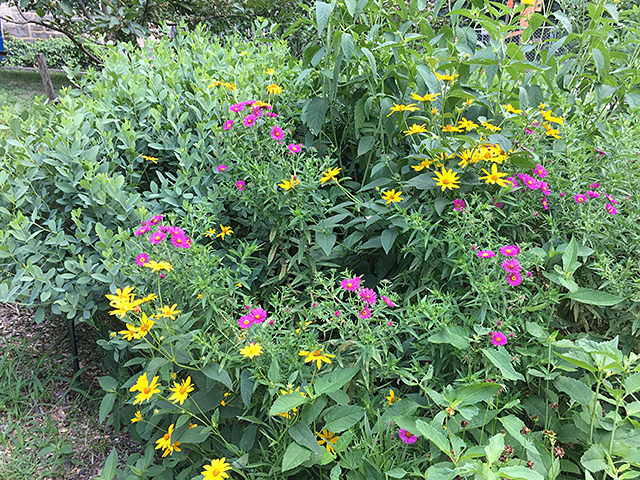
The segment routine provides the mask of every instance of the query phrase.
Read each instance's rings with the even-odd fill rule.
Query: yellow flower
[[[323,429],[321,433],[316,432],[316,435],[322,439],[317,442],[319,446],[325,445],[328,452],[335,454],[335,450],[333,446],[336,442],[340,436],[335,436],[336,434],[327,430],[328,429]]]
[[[291,176],[291,180],[282,180],[282,183],[278,184],[278,186],[282,188],[286,191],[290,190],[295,186],[299,184],[301,182],[295,176]]]
[[[190,429],[195,428],[199,425],[192,423],[190,423],[187,429],[187,430]]]
[[[458,127],[448,124],[448,125],[441,127],[443,132],[455,132],[460,133],[462,130]]]
[[[300,351],[298,356],[305,356],[305,363],[316,362],[318,370],[321,368],[323,362],[330,364],[332,363],[330,358],[335,358],[335,355],[329,354],[324,354],[321,350],[317,350],[311,351]]]
[[[388,204],[394,202],[399,202],[403,200],[403,199],[400,195],[403,193],[400,191],[396,192],[395,189],[391,189],[393,190],[387,190],[383,191],[382,198],[382,199],[386,200],[386,204]]]
[[[425,128],[426,124],[420,125],[419,126],[416,122],[407,130],[406,130],[402,132],[406,135],[404,136],[412,135],[418,133],[426,133],[429,131]]]
[[[246,358],[252,359],[255,357],[259,356],[263,353],[263,349],[261,345],[252,342],[251,344],[244,347],[240,349],[240,353]]]
[[[168,432],[162,437],[157,440],[155,449],[160,449],[161,447],[164,451],[162,457],[172,454],[174,450],[179,452],[181,451],[178,447],[182,442],[175,442],[171,443],[171,437],[174,427],[174,423],[169,426]]]
[[[468,120],[464,117],[462,117],[462,120],[458,122],[458,127],[462,129],[466,129],[466,131],[469,131],[478,127],[478,125],[472,121]]]
[[[268,68],[268,69],[264,71],[264,73],[271,76],[274,75],[275,72],[273,68]]]
[[[473,105],[471,104],[475,101],[474,100],[470,98],[468,99],[467,99],[465,103],[466,103],[467,106]]]
[[[220,83],[216,81],[212,81],[212,83],[206,88],[210,89],[214,87],[218,87],[220,84]]]
[[[126,324],[127,330],[123,330],[118,332],[120,334],[127,340],[130,341],[134,338],[139,338],[138,335],[138,329],[132,325],[128,324]]]
[[[302,321],[298,322],[298,324],[300,327],[295,329],[295,333],[297,334],[300,333],[301,330],[304,331],[308,325],[309,325],[313,322],[306,320],[305,319],[304,325]]]
[[[441,187],[442,191],[446,191],[444,190],[447,189],[453,190],[455,188],[460,188],[460,186],[456,184],[460,182],[457,176],[457,173],[453,172],[453,169],[446,170],[443,165],[442,172],[434,171],[436,176],[432,179],[437,180],[436,185]]]
[[[438,113],[438,109],[435,107],[434,106],[431,110],[431,112],[434,116],[435,115]]]
[[[230,92],[235,92],[237,88],[236,84],[234,83],[230,84],[228,83],[223,84],[228,88]]]
[[[230,477],[225,471],[231,470],[230,464],[226,463],[226,457],[219,459],[213,459],[210,465],[206,465],[202,468],[205,470],[200,473],[204,476],[202,480],[222,480]]]
[[[203,295],[202,294],[198,294],[197,297],[197,299],[202,299],[203,297]]]
[[[391,116],[394,112],[403,112],[407,111],[411,112],[421,110],[417,107],[415,106],[418,104],[413,104],[405,105],[401,104],[399,105],[394,102],[394,106],[390,107],[391,113],[388,114],[387,117]]]
[[[221,223],[220,225],[221,231],[215,236],[217,237],[221,237],[223,241],[226,235],[230,235],[234,233],[230,226],[223,226]]]
[[[181,406],[187,398],[189,393],[193,391],[194,387],[189,376],[179,384],[174,381],[174,386],[169,388],[169,390],[174,393],[167,399],[174,403],[178,400]]]
[[[122,300],[129,301],[132,296],[131,294],[135,287],[128,286],[123,289],[117,288],[115,295],[105,295],[106,298],[112,301],[117,301]]]
[[[139,391],[140,393],[136,395],[135,399],[134,404],[141,403],[144,401],[149,401],[154,394],[161,391],[159,387],[158,380],[159,376],[155,376],[152,380],[151,384],[148,383],[146,372],[139,376],[136,383],[130,388],[130,392]]]
[[[546,106],[546,104],[544,103],[540,103],[538,107],[538,108],[541,112]]]
[[[560,117],[554,117],[551,110],[547,110],[549,111],[542,111],[540,112],[543,116],[546,121],[550,123],[553,122],[553,123],[557,123],[561,125],[564,125],[564,119]]]
[[[452,74],[445,74],[443,75],[437,72],[435,72],[436,77],[440,80],[443,81],[454,81],[457,76],[460,76],[456,73]]]
[[[515,109],[511,104],[503,105],[505,104],[502,105],[508,113],[517,114],[522,114],[523,112],[523,110],[519,109]]]
[[[411,97],[413,100],[425,102],[431,102],[435,100],[440,94],[440,93],[431,94],[427,94],[423,96],[419,96],[419,95],[415,93],[411,93]]]
[[[501,178],[508,174],[502,172],[498,172],[497,166],[494,162],[491,169],[491,173],[487,172],[487,170],[483,169],[482,170],[486,175],[483,177],[479,177],[479,180],[485,180],[485,183],[490,184],[497,184],[502,187],[507,187],[508,185],[505,179]]]
[[[458,157],[462,160],[457,164],[460,166],[465,169],[472,161],[472,154],[471,150],[467,149],[458,153]]]
[[[546,132],[545,132],[547,136],[551,136],[557,139],[560,139],[561,137],[559,134],[559,130],[557,129],[552,128],[549,124],[545,123],[543,123],[543,127],[545,128]]]
[[[173,270],[173,266],[169,263],[164,261],[158,262],[152,260],[148,262],[143,265],[147,268],[149,268],[154,272],[158,272],[164,270],[169,271]]]
[[[385,397],[388,401],[389,405],[392,405],[397,402],[401,400],[399,397],[396,397],[394,392],[391,388],[389,391],[389,395]]]
[[[337,167],[332,169],[331,168],[326,172],[322,172],[323,177],[320,180],[322,184],[326,183],[327,181],[334,180],[341,170],[341,168]]]
[[[241,51],[240,54],[240,56],[245,56],[247,55],[247,51]]]
[[[134,418],[131,419],[131,423],[135,423],[141,421],[142,419],[140,410],[139,410],[135,412]]]
[[[282,87],[277,86],[275,83],[271,83],[273,84],[268,85],[266,89],[268,94],[271,95],[280,95],[283,91]]]
[[[262,107],[266,108],[271,107],[271,105],[258,100],[258,101],[253,102],[251,105],[254,107]]]
[[[221,406],[226,406],[226,403],[224,399],[225,398],[231,395],[231,393],[227,392],[225,392],[223,398],[223,400],[221,402]]]
[[[434,161],[427,158],[425,158],[421,163],[415,166],[410,166],[416,171],[420,171],[424,169],[428,169],[433,162]]]
[[[158,158],[156,157],[149,156],[145,155],[141,155],[141,156],[144,160],[154,162],[152,163],[157,164],[158,162],[157,163]]]
[[[521,0],[522,4],[527,5],[533,5],[535,1],[536,0]]]
[[[211,238],[216,235],[216,231],[215,228],[209,228],[208,230],[203,233],[203,235],[208,236],[206,237]]]
[[[171,320],[175,320],[175,315],[176,315],[182,312],[178,310],[176,310],[177,306],[177,304],[173,304],[171,307],[167,306],[163,306],[162,308],[158,309],[160,313],[157,314],[157,317],[170,318]]]
[[[155,322],[149,319],[144,312],[142,314],[141,325],[139,329],[138,328],[138,333],[136,338],[139,339],[143,338],[150,330],[155,323]]]
[[[500,131],[501,131],[501,128],[490,123],[486,121],[484,121],[483,123],[482,121],[482,126],[486,129],[493,132]]]

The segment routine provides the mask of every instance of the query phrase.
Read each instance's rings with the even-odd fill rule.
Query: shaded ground
[[[38,71],[29,71],[7,68],[0,68],[0,112],[4,111],[4,107],[9,107],[10,112],[18,114],[26,110],[31,114],[34,110],[34,99],[36,96],[40,97],[45,95],[44,88]],[[56,91],[71,84],[64,73],[50,72],[52,82]]]

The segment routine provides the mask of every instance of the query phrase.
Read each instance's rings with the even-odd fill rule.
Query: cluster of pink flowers
[[[169,234],[170,242],[175,248],[185,248],[187,249],[191,247],[192,241],[180,227],[163,225],[160,223],[163,219],[163,215],[156,215],[147,221],[143,221],[140,227],[134,231],[134,236],[140,236],[149,233],[154,227],[156,228],[150,235],[148,239],[151,244],[157,245],[164,241]],[[148,259],[142,263],[138,262],[138,257],[143,258],[138,255],[135,262],[142,266]]]
[[[522,275],[521,277],[522,266],[516,258],[521,251],[517,245],[505,245],[500,248],[499,251],[502,256],[507,257],[501,264],[502,269],[507,272],[507,282],[509,285],[516,286],[522,282]],[[496,256],[495,252],[491,250],[481,250],[477,252],[477,258],[491,258]]]
[[[547,197],[552,193],[547,183],[543,180],[548,174],[547,170],[542,165],[538,164],[532,169],[533,173],[539,177],[537,178],[529,174],[519,173],[517,176],[524,185],[527,188],[532,191],[540,190],[543,195],[542,206],[544,210],[548,210],[549,206]],[[508,181],[512,182],[512,191],[516,190],[519,185],[517,179],[513,177],[509,177]]]
[[[597,182],[596,182],[589,185],[590,190],[586,190],[584,194],[575,194],[573,198],[576,203],[580,204],[586,202],[591,199],[600,198],[601,194],[597,190],[601,185]],[[613,196],[605,192],[604,195],[608,201],[605,205],[607,212],[612,215],[616,215],[618,213],[616,208],[614,205],[618,203]]]
[[[358,316],[363,319],[367,319],[371,317],[371,308],[377,303],[378,295],[374,290],[366,287],[360,289],[361,280],[361,276],[357,277],[351,278],[346,278],[340,281],[340,287],[344,290],[353,292],[357,292],[360,298],[365,304],[363,308],[359,313]],[[384,303],[391,308],[395,306],[393,301],[382,294],[381,298]],[[339,316],[339,311],[337,311],[335,316]]]
[[[241,316],[238,320],[239,327],[243,329],[248,329],[253,325],[262,323],[267,319],[267,314],[265,310],[261,308],[257,307],[250,310],[248,314]]]

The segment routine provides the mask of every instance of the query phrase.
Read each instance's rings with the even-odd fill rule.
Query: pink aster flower
[[[264,322],[265,319],[266,321],[267,314],[265,310],[261,308],[255,308],[250,311],[248,315],[251,319],[253,323],[258,324]]]
[[[220,165],[218,165],[217,169],[219,172],[223,172],[227,170],[227,166],[222,164]]]
[[[584,202],[588,200],[586,196],[582,194],[578,194],[574,195],[574,200],[579,204]]]
[[[175,226],[161,226],[157,228],[163,232],[172,235],[178,235],[185,236],[185,233],[183,229],[179,227]]]
[[[242,123],[246,126],[244,127],[249,127],[253,126],[256,122],[257,118],[257,116],[256,116],[252,114],[245,116]]]
[[[490,250],[482,250],[477,253],[478,258],[490,258],[495,256],[495,252],[494,252]]]
[[[361,312],[359,312],[358,316],[362,319],[367,319],[371,317],[371,309],[370,311],[369,307],[365,306]]]
[[[520,272],[521,270],[521,266],[517,260],[515,258],[511,258],[506,260],[501,263],[502,269],[510,273]]]
[[[587,190],[584,194],[590,198],[598,198],[600,197],[600,193],[596,191],[591,190]]]
[[[244,181],[240,180],[235,183],[236,188],[240,191],[244,191],[243,190],[246,184]]]
[[[145,253],[141,253],[136,256],[135,263],[139,266],[144,266],[149,260],[149,256]]]
[[[340,283],[341,288],[345,289],[344,290],[356,292],[359,290],[360,286],[360,281],[361,277],[354,277],[356,278],[347,279],[343,279]]]
[[[248,329],[253,324],[252,317],[249,315],[245,315],[241,317],[240,317],[238,321],[239,327],[243,329]]]
[[[507,341],[507,339],[505,335],[501,332],[497,331],[493,332],[490,332],[490,339],[491,343],[495,346],[501,346],[506,345]]]
[[[453,201],[454,207],[454,211],[456,211],[456,212],[464,210],[466,207],[464,200],[460,199],[456,199]]]
[[[501,201],[500,203],[497,198],[494,198],[492,202],[489,204],[497,208],[499,208],[501,209],[503,205]]]
[[[358,293],[362,300],[369,305],[374,305],[377,301],[377,295],[375,291],[371,289],[367,288],[362,288]]]
[[[152,244],[156,245],[160,243],[164,240],[166,236],[164,232],[157,230],[150,236],[149,240]]]
[[[541,187],[540,186],[540,182],[533,177],[529,175],[520,173],[518,176],[521,179],[525,186],[531,190],[536,190]]]
[[[334,316],[339,317],[341,314],[340,310],[336,310],[334,314]]]
[[[503,256],[512,257],[516,257],[520,252],[520,248],[516,245],[504,245],[506,246],[501,247],[499,251]]]
[[[511,184],[511,191],[513,191],[517,189],[519,185],[516,177],[508,177],[505,181],[509,184]]]
[[[279,115],[275,113],[271,112],[266,112],[265,115],[272,118],[277,118],[275,119],[279,118]]]
[[[242,102],[240,103],[231,105],[229,108],[230,111],[235,113],[239,113],[240,112],[244,109],[245,105],[244,102]]]
[[[596,148],[595,151],[597,155],[597,157],[606,156],[606,152],[603,150]]]
[[[538,163],[534,169],[532,169],[534,174],[538,175],[541,179],[543,179],[547,176],[547,172],[545,168],[541,165],[539,164]]]
[[[617,210],[611,203],[607,203],[606,206],[606,210],[612,215],[613,215],[617,214]]]
[[[163,216],[161,215],[156,215],[149,220],[149,225],[155,225],[161,222],[163,218]]]
[[[148,233],[151,227],[148,225],[144,225],[134,231],[134,236],[139,236]]]
[[[514,286],[520,285],[522,281],[522,278],[519,272],[512,272],[507,275],[507,281],[509,285]]]
[[[600,186],[599,182],[595,182],[589,185],[590,188],[595,190],[596,189],[600,187]]]
[[[547,198],[543,198],[542,201],[542,205],[544,209],[544,210],[548,210],[549,207],[548,204]]]
[[[191,245],[191,241],[189,237],[184,235],[172,235],[170,240],[172,245],[176,248],[183,248],[188,249]]]
[[[261,107],[257,106],[259,107],[253,107],[252,110],[252,116],[253,114],[256,118],[260,118],[263,116],[264,112]]]
[[[559,193],[560,197],[564,197],[565,196],[565,192],[561,192]]]
[[[395,306],[393,301],[387,297],[383,295],[381,297],[384,303],[388,306],[392,308],[396,307]]]
[[[400,427],[398,434],[399,438],[406,444],[408,445],[412,444],[416,442],[418,437],[408,431],[401,428]]]
[[[289,153],[293,155],[293,154],[301,152],[302,148],[302,145],[294,144],[293,143],[286,146],[288,147]]]
[[[284,137],[284,132],[280,127],[276,126],[274,126],[271,130],[270,134],[273,140],[282,140]]]
[[[231,129],[233,127],[234,123],[234,121],[230,119],[223,124],[223,130],[227,131]]]
[[[605,196],[612,204],[616,204],[619,202],[616,200],[610,195],[606,193],[605,192]]]
[[[551,192],[549,188],[547,183],[543,181],[540,181],[539,184],[539,188],[543,194],[543,195],[548,196],[552,193]]]

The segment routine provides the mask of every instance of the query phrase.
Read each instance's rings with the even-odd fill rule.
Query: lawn
[[[0,68],[0,113],[6,106],[11,113],[21,113],[26,110],[31,114],[34,110],[34,98],[45,96],[45,92],[39,72],[5,68]],[[57,90],[70,85],[65,73],[51,72],[51,78],[55,89]]]

